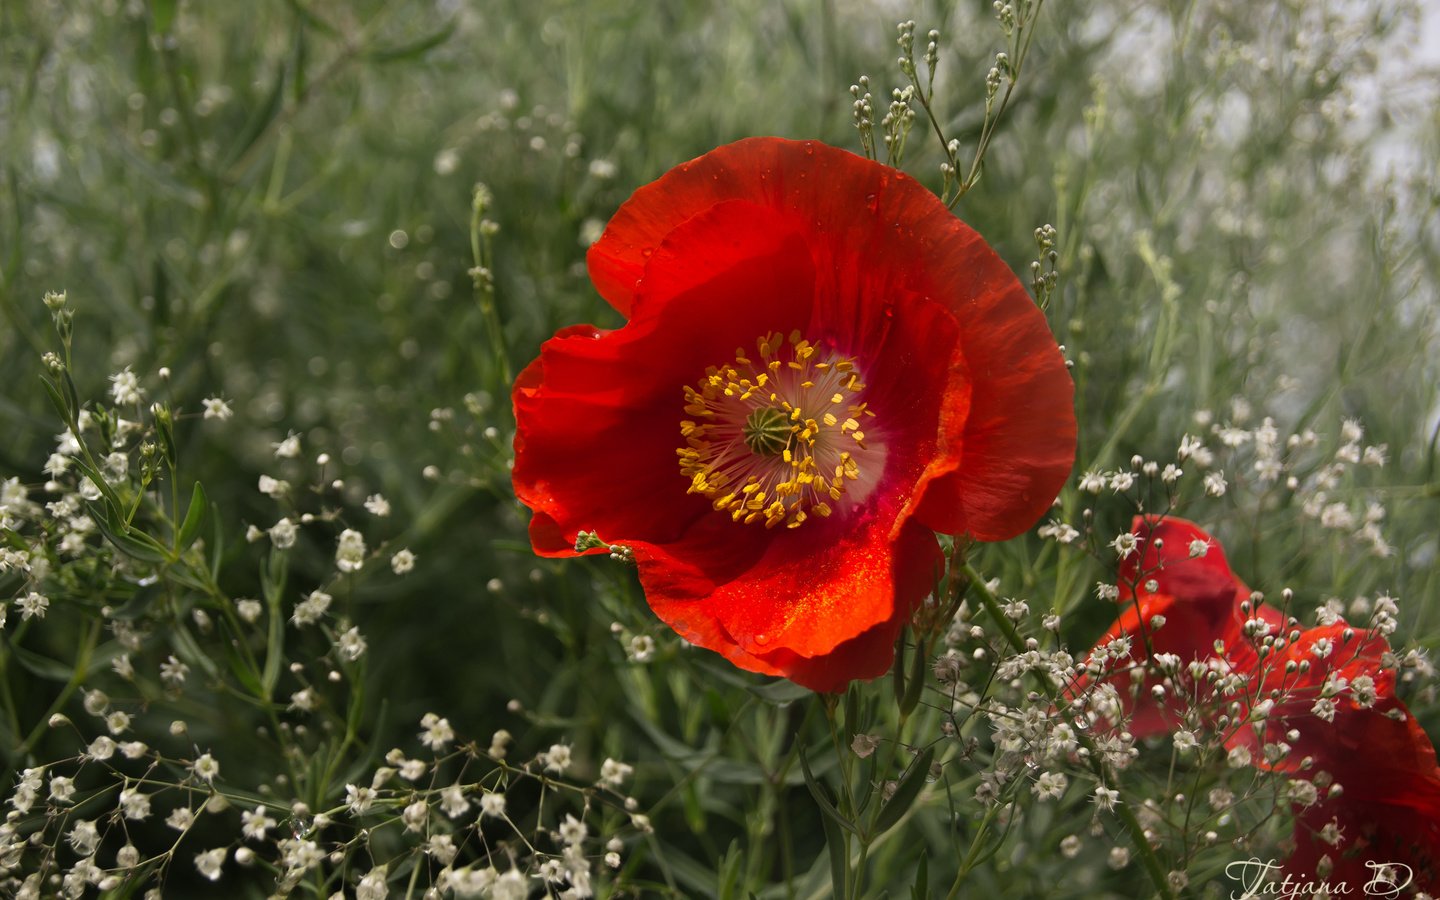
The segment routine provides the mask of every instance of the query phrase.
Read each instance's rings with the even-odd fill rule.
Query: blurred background
[[[705,772],[674,787],[701,748],[724,749],[750,679],[679,643],[650,617],[629,569],[603,561],[557,563],[533,557],[509,483],[509,380],[555,329],[574,323],[621,324],[588,284],[583,253],[627,194],[677,163],[749,134],[815,138],[858,151],[848,86],[868,73],[880,109],[898,85],[896,21],[941,31],[936,111],[968,161],[983,123],[984,78],[1005,43],[990,2],[495,0],[421,2],[21,0],[0,5],[0,472],[37,485],[61,426],[39,385],[40,355],[55,345],[41,295],[64,289],[75,312],[74,374],[83,396],[104,396],[110,375],[131,367],[151,395],[178,407],[181,467],[224,512],[224,581],[233,597],[259,594],[256,549],[243,538],[247,524],[267,529],[282,513],[255,485],[262,474],[326,486],[305,508],[319,515],[383,493],[394,512],[366,526],[367,541],[409,547],[420,560],[413,574],[357,584],[346,607],[371,640],[363,716],[367,744],[380,755],[433,709],[478,741],[502,726],[532,755],[563,735],[590,776],[607,754],[641,764],[636,791],[672,835],[669,877],[712,870],[734,840],[761,842],[776,810],[757,806],[754,770]],[[1045,7],[1018,91],[985,158],[982,180],[955,208],[1027,280],[1038,226],[1057,228],[1060,280],[1046,313],[1075,367],[1082,438],[1076,472],[1172,458],[1182,435],[1274,416],[1282,435],[1311,429],[1333,450],[1343,417],[1356,418],[1389,462],[1330,496],[1382,506],[1387,552],[1311,521],[1301,497],[1239,479],[1227,502],[1182,510],[1213,525],[1249,584],[1293,588],[1311,604],[1387,591],[1402,599],[1403,639],[1431,648],[1439,641],[1436,313],[1440,266],[1436,12],[1411,3],[1101,2]],[[1086,647],[1113,614],[1091,591],[1106,566],[1082,559],[1061,579],[1038,539],[1022,539],[981,557],[1006,590],[1067,610],[1066,640]],[[1069,887],[1051,862],[1008,849],[986,878],[1008,870],[1015,896],[1100,896],[1129,877],[1099,868]],[[486,185],[494,313],[472,287],[472,202],[476,183]],[[319,584],[332,568],[333,534],[307,529],[290,559],[294,582]],[[242,744],[251,713],[196,704],[191,731]],[[918,122],[903,167],[938,189],[941,147]],[[22,720],[42,715],[57,686],[11,667]],[[1097,530],[1123,529],[1135,507],[1099,502]],[[63,657],[67,633],[61,625],[32,639],[35,651]],[[795,865],[807,870],[822,845],[800,828]],[[201,420],[202,397],[228,398],[234,418]],[[767,800],[810,816],[803,784]],[[274,445],[295,433],[303,453],[277,460]],[[654,638],[654,652],[637,659],[635,637]],[[1082,499],[1070,490],[1061,511],[1076,516]],[[1434,735],[1440,712],[1416,703]]]

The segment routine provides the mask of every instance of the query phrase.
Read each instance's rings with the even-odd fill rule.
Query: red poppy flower
[[[1121,561],[1117,581],[1122,608],[1118,620],[1095,642],[1098,651],[1125,637],[1131,641],[1128,655],[1106,665],[1129,718],[1126,728],[1138,738],[1160,734],[1179,728],[1186,709],[1210,701],[1209,688],[1197,685],[1185,670],[1192,661],[1216,658],[1215,642],[1224,644],[1223,660],[1231,670],[1248,671],[1256,661],[1255,647],[1243,629],[1250,618],[1262,620],[1270,630],[1283,625],[1279,612],[1262,604],[1247,615],[1240,606],[1251,597],[1251,590],[1232,572],[1220,543],[1194,523],[1177,517],[1136,516],[1130,529],[1137,539],[1136,550]],[[1132,679],[1129,670],[1151,658],[1151,654],[1177,656],[1181,667],[1170,675],[1163,706],[1155,700],[1150,690],[1157,680],[1152,673],[1139,680]],[[1079,693],[1090,681],[1082,678],[1071,693]],[[1151,625],[1157,615],[1164,618],[1163,628]],[[1197,542],[1204,545],[1203,554],[1191,550]]]
[[[1432,891],[1440,884],[1440,767],[1431,741],[1395,694],[1395,672],[1383,664],[1390,649],[1385,638],[1377,633],[1353,629],[1342,620],[1304,630],[1272,657],[1261,661],[1249,696],[1269,702],[1258,725],[1242,725],[1226,739],[1227,747],[1246,746],[1256,766],[1317,784],[1320,801],[1307,807],[1296,806],[1295,849],[1285,868],[1300,880],[1343,882],[1355,893],[1376,874],[1367,863],[1403,865],[1397,885],[1411,877],[1411,888]],[[1341,789],[1332,794],[1331,783]]]
[[[994,252],[917,182],[895,170],[818,143],[756,138],[719,148],[642,187],[621,207],[587,257],[591,276],[601,295],[629,321],[618,330],[571,326],[550,339],[515,384],[517,497],[533,511],[530,539],[541,555],[569,556],[582,529],[632,549],[651,609],[690,642],[723,654],[738,666],[831,692],[886,671],[895,638],[917,603],[931,590],[943,561],[933,532],[966,533],[983,540],[1008,539],[1032,525],[1054,498],[1072,466],[1075,434],[1071,380],[1042,314]]]

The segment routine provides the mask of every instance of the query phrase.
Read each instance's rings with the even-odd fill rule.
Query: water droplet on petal
[[[649,259],[653,254],[653,248],[648,248],[648,247],[641,250],[641,254],[643,259]]]
[[[764,634],[757,634],[754,638],[756,644],[761,645],[766,645],[769,641],[769,637]]]

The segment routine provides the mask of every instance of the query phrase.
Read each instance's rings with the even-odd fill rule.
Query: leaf
[[[732,900],[736,895],[737,882],[740,876],[740,869],[743,858],[738,839],[734,839],[730,844],[717,869],[718,883],[718,900]]]
[[[169,561],[169,556],[162,547],[147,535],[130,529],[114,515],[112,509],[107,508],[107,515],[99,516],[92,516],[103,536],[122,553],[140,561],[155,564],[162,564]]]
[[[365,55],[369,60],[379,63],[395,62],[417,57],[447,41],[455,31],[455,24],[453,20],[434,33],[407,44],[392,48],[371,51]]]
[[[802,747],[800,754],[800,761],[806,784],[812,796],[823,813],[837,824],[853,834],[859,836],[860,832],[856,825],[844,817],[825,794],[823,787],[815,778],[808,761],[808,756]]]
[[[177,12],[178,0],[150,0],[151,16],[155,31],[161,34],[169,33],[172,29],[173,23]]]
[[[813,692],[809,689],[789,681],[781,679],[760,685],[747,685],[746,690],[763,701],[772,705],[783,708],[798,700],[812,696]]]
[[[198,536],[200,527],[205,517],[207,500],[202,484],[198,480],[194,485],[188,509],[176,539],[176,556],[183,554],[193,543]]]
[[[37,677],[60,682],[66,682],[70,681],[74,673],[73,667],[34,652],[16,644],[12,644],[10,648],[15,660],[26,670]]]
[[[849,862],[844,839],[839,825],[830,816],[822,816],[822,824],[828,852],[831,871],[832,889],[834,898],[844,898],[847,894],[848,866]]]
[[[926,782],[936,750],[932,747],[924,751],[919,758],[913,761],[909,771],[903,776],[890,800],[881,808],[875,821],[874,835],[878,836],[894,826],[912,806]]]
[[[919,859],[916,876],[916,880],[911,889],[912,900],[927,900],[930,896],[928,881],[928,854],[922,853]]]

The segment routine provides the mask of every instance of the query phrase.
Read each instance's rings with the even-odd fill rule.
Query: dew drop
[[[649,259],[653,254],[653,249],[648,247],[641,250],[641,254],[643,259]]]
[[[813,142],[806,141],[803,145],[804,152],[808,155],[813,155],[814,150]]]
[[[769,642],[769,637],[764,634],[757,634],[754,638],[756,644],[763,646]]]

